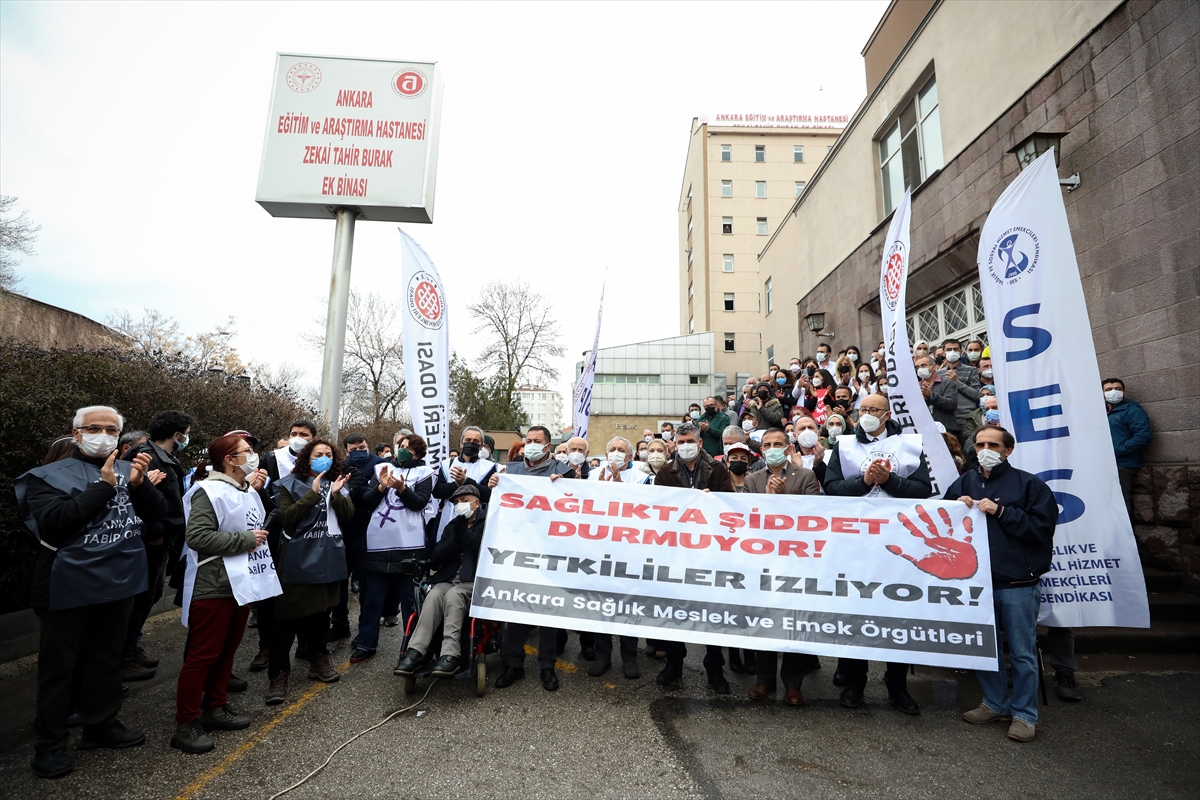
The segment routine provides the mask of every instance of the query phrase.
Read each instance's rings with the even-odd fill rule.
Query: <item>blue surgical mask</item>
[[[175,439],[176,443],[176,451],[183,451],[189,445],[190,437],[186,434],[177,434]],[[182,439],[177,437],[182,436]]]
[[[776,383],[780,386],[784,386],[786,383],[786,379],[781,376],[776,378]]]
[[[985,421],[990,424],[997,425],[1000,423],[1000,415],[999,411],[995,409],[991,409],[986,411],[984,415]]]
[[[322,473],[327,472],[332,468],[333,462],[332,458],[328,456],[321,456],[310,461],[311,472],[315,475]]]

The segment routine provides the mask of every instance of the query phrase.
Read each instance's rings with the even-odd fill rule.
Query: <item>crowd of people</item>
[[[495,441],[479,427],[467,426],[447,459],[431,463],[425,439],[406,429],[374,447],[358,432],[332,442],[310,421],[296,420],[284,438],[265,446],[251,431],[233,430],[209,442],[203,460],[190,472],[179,461],[194,422],[184,411],[163,411],[142,431],[124,431],[124,417],[106,405],[78,409],[69,435],[53,443],[43,464],[18,478],[15,489],[28,526],[40,543],[30,603],[41,620],[34,772],[49,779],[71,771],[70,727],[82,727],[77,749],[137,747],[146,737],[118,721],[125,682],[154,678],[159,663],[142,633],[148,614],[170,586],[189,629],[177,687],[173,747],[191,755],[214,749],[218,731],[246,729],[251,719],[232,708],[228,696],[248,687],[233,671],[248,624],[256,628],[258,647],[245,669],[267,672],[266,705],[282,704],[296,680],[292,658],[307,663],[307,680],[337,682],[328,642],[352,636],[350,668],[376,657],[382,628],[416,618],[393,674],[450,677],[466,668],[461,642],[491,495],[504,474],[764,494],[927,498],[933,492],[925,453],[864,464],[849,454],[902,432],[890,412],[883,342],[871,353],[820,345],[815,355],[774,365],[735,394],[710,396],[635,442],[617,435],[596,455],[582,437],[554,444],[551,430],[533,425],[502,461],[494,459]],[[961,472],[943,499],[974,505],[986,515],[997,631],[1004,636],[1013,681],[1008,686],[1004,648],[998,645],[998,671],[978,673],[984,701],[964,718],[977,725],[1004,720],[1014,741],[1032,741],[1038,719],[1036,627],[1039,577],[1049,569],[1058,506],[1046,483],[1008,463],[1017,443],[1000,422],[989,352],[982,342],[949,339],[933,348],[918,341],[911,354],[922,393]],[[803,705],[802,679],[821,666],[815,655],[708,647],[702,660],[712,692],[730,694],[724,666],[756,676],[749,697],[766,701],[783,683],[785,703]],[[1149,419],[1116,378],[1102,383],[1123,492],[1128,496],[1150,434]],[[508,622],[501,641],[502,670],[494,685],[501,690],[524,678],[530,626]],[[1048,655],[1062,700],[1079,700],[1071,631],[1052,628]],[[561,688],[555,662],[567,643],[568,631],[540,628],[536,658],[543,689]],[[681,681],[686,642],[649,638],[644,655],[665,662],[654,680],[666,687]],[[840,659],[832,679],[848,709],[863,705],[868,662]],[[598,678],[614,667],[611,635],[578,633],[588,675]],[[921,710],[907,690],[908,664],[890,663],[882,674],[892,706],[909,715]],[[621,636],[618,646],[624,678],[640,679],[642,651],[636,638]],[[254,560],[270,560],[277,589],[255,596],[265,577]],[[349,599],[357,591],[359,614],[352,632]]]

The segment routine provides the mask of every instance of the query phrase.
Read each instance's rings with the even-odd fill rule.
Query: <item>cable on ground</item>
[[[271,796],[268,800],[276,800],[302,785],[326,767],[337,753],[360,737],[382,726],[396,716],[414,708],[422,703],[437,682],[435,678],[429,685],[424,695],[417,701],[411,705],[398,709],[390,714],[378,723],[357,733],[330,753],[325,761],[309,773],[295,783]]]

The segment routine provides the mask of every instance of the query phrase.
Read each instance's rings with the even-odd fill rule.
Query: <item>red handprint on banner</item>
[[[898,519],[914,537],[920,538],[931,551],[917,558],[904,552],[899,545],[888,545],[887,550],[909,561],[922,571],[942,579],[966,579],[975,575],[978,569],[978,558],[969,534],[962,540],[955,539],[953,526],[948,511],[939,507],[938,512],[947,531],[944,535],[939,532],[936,524],[923,506],[916,505],[917,514],[930,533],[925,534],[903,513],[898,513]],[[972,533],[972,523],[970,517],[963,517],[963,530],[968,534]]]

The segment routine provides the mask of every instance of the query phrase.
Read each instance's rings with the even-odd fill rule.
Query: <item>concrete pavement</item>
[[[817,798],[906,797],[1192,797],[1200,777],[1200,677],[1194,658],[1167,660],[1091,657],[1103,671],[1079,673],[1085,701],[1068,706],[1051,696],[1034,743],[1022,746],[1005,739],[1005,726],[970,727],[958,715],[978,704],[979,692],[970,673],[921,668],[909,684],[922,707],[921,717],[907,717],[887,707],[880,666],[873,663],[866,707],[851,712],[838,706],[831,659],[805,681],[806,708],[794,709],[777,702],[756,703],[745,698],[753,677],[729,675],[735,693],[723,698],[709,692],[699,660],[704,648],[692,648],[682,688],[663,692],[652,680],[661,663],[642,657],[643,678],[628,682],[616,670],[598,679],[588,677],[574,635],[560,662],[561,690],[548,694],[539,685],[532,656],[523,682],[476,699],[472,680],[439,681],[416,707],[348,745],[329,766],[286,798],[481,797],[555,798],[634,797],[670,798],[772,796]],[[127,751],[74,751],[76,772],[58,781],[38,781],[29,770],[36,666],[32,659],[0,667],[0,796],[19,798],[267,798],[302,778],[350,736],[421,698],[429,682],[408,698],[392,674],[400,630],[384,628],[379,657],[350,668],[346,641],[334,650],[335,663],[343,665],[343,680],[330,686],[308,681],[298,668],[287,705],[268,708],[261,703],[267,677],[244,671],[258,644],[252,629],[238,656],[238,671],[252,686],[232,703],[254,719],[248,731],[216,733],[217,749],[202,756],[187,756],[167,746],[173,727],[174,683],[181,661],[183,634],[176,615],[163,615],[148,634],[146,648],[163,660],[157,679],[132,686],[120,719],[148,734],[147,744]],[[499,670],[498,656],[489,657],[490,685]]]

